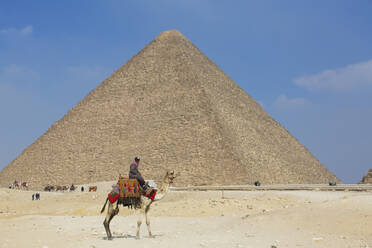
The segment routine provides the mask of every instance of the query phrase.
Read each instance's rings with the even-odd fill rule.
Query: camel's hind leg
[[[118,206],[114,209],[112,204],[109,202],[108,208],[107,212],[106,217],[103,223],[105,228],[108,240],[112,240],[112,236],[109,225],[114,216],[118,214],[119,210]]]
[[[140,237],[140,227],[142,223],[142,213],[139,213],[138,215],[137,226],[136,239],[139,239]]]

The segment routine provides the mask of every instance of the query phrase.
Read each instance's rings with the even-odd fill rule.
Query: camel
[[[17,179],[16,181],[15,179],[14,183],[13,183],[11,188],[14,189],[20,189],[20,185]]]
[[[89,192],[96,192],[97,190],[97,186],[89,186]]]
[[[22,182],[21,187],[22,185],[22,189],[24,189],[28,190],[28,183],[26,182]]]
[[[148,216],[148,213],[153,202],[159,201],[164,198],[164,196],[168,193],[170,184],[174,182],[173,181],[179,174],[175,176],[174,171],[167,171],[164,177],[158,190],[154,200],[152,200],[146,197],[141,195],[140,204],[139,208],[135,208],[136,212],[138,211],[140,214],[137,222],[137,226],[136,239],[140,239],[140,227],[142,223],[143,215],[146,221],[148,231],[150,238],[154,237],[151,232],[150,224],[150,220]],[[106,231],[108,240],[112,240],[112,235],[109,227],[110,223],[114,216],[118,214],[119,212],[118,204],[114,210],[113,204],[110,201],[108,207],[106,217],[103,223]],[[105,207],[108,201],[108,197],[101,211],[102,214],[105,209]]]

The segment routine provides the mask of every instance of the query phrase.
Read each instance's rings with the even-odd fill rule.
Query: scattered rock
[[[246,214],[240,218],[245,219],[249,217],[249,214]]]
[[[315,237],[311,239],[314,241],[320,241],[324,239],[321,237]]]
[[[202,247],[207,247],[208,246],[207,242],[203,241],[198,244]]]

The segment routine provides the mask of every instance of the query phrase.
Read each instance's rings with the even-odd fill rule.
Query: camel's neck
[[[158,201],[164,198],[167,193],[168,193],[170,184],[164,181],[163,182],[159,188],[159,189],[156,195],[154,200],[157,201]]]

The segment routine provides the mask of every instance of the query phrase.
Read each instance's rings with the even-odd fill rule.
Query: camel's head
[[[166,182],[170,184],[172,184],[174,179],[180,175],[180,173],[174,174],[176,173],[172,170],[173,171],[167,171],[165,178]]]

